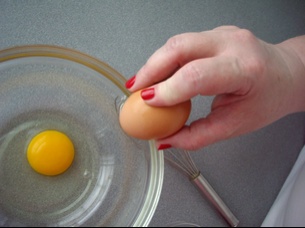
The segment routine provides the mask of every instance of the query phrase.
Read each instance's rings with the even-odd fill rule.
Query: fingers
[[[222,49],[223,42],[216,42],[222,37],[211,31],[201,33],[187,33],[175,36],[169,39],[165,45],[158,50],[150,57],[145,65],[138,71],[135,82],[131,85],[130,91],[133,92],[139,89],[144,88],[155,83],[163,80],[167,78],[172,75],[175,71],[189,62],[196,59],[204,58],[213,56]]]
[[[168,106],[183,102],[199,94],[208,96],[213,95],[233,93],[236,95],[245,95],[251,89],[252,83],[249,78],[244,76],[242,67],[236,58],[228,57],[215,57],[213,58],[201,59],[190,62],[180,69],[170,78],[149,88],[150,91],[154,89],[154,95],[145,100],[148,104],[156,106]]]

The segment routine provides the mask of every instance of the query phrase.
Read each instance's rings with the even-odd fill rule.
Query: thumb
[[[169,145],[172,147],[180,148],[188,150],[195,150],[209,145],[217,142],[223,140],[243,134],[247,132],[247,128],[242,127],[251,125],[244,122],[249,120],[244,115],[246,114],[240,110],[239,105],[234,103],[229,105],[219,107],[211,112],[206,118],[203,118],[193,122],[188,126],[183,127],[179,132],[169,137],[162,139],[157,140],[157,148],[163,148],[163,145]]]

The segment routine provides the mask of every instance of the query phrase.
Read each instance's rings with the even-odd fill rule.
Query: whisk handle
[[[211,201],[211,202],[217,209],[226,220],[232,227],[237,227],[239,223],[239,221],[234,215],[231,211],[222,200],[205,178],[200,174],[195,178],[191,180],[192,182],[201,193]]]

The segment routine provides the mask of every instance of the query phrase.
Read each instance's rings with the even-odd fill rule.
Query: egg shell
[[[191,109],[191,100],[186,101],[182,103],[171,106],[163,106],[161,107],[151,106],[145,103],[141,96],[141,91],[137,91],[130,95],[125,102],[120,112],[119,120],[121,127],[126,134],[133,137],[140,139],[146,140],[155,139],[159,139],[167,137],[175,133],[181,129],[185,124],[190,115]]]

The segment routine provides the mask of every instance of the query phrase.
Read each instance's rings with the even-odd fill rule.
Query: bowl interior
[[[29,46],[14,48],[0,52],[0,176],[0,225],[5,226],[17,225],[22,226],[147,226],[153,214],[159,199],[163,178],[163,154],[156,152],[153,141],[142,141],[130,138],[123,133],[118,122],[118,106],[121,101],[128,93],[124,87],[125,79],[117,72],[106,64],[91,57],[75,51],[59,47],[45,46]],[[75,159],[71,167],[64,174],[53,177],[49,177],[38,174],[29,165],[26,158],[26,149],[31,139],[42,130],[60,130],[72,139],[76,152]]]

